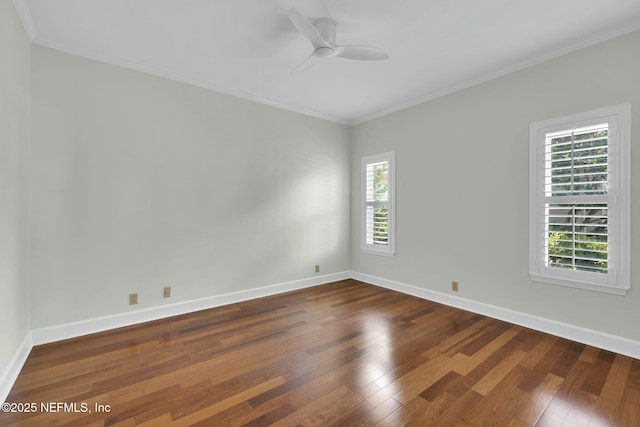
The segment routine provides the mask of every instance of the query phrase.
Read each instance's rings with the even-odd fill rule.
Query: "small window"
[[[630,191],[629,158],[630,106],[627,104],[531,124],[531,161],[530,272],[532,280],[624,295],[630,286],[629,243],[629,211]]]
[[[362,183],[363,187],[362,226],[362,238],[361,247],[363,251],[382,255],[393,256],[395,251],[394,206],[395,151],[362,158]]]

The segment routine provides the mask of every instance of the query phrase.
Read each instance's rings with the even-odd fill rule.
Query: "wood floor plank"
[[[620,425],[624,426],[631,425],[640,425],[640,391],[634,388],[626,388],[619,410],[620,420]]]
[[[521,412],[523,407],[527,404],[528,395],[521,390],[516,388],[511,392],[509,399],[503,401],[498,408],[493,409],[487,413],[480,423],[474,424],[469,424],[483,427],[502,426],[507,426],[511,424]],[[484,398],[481,403],[487,401]]]
[[[346,425],[355,425],[363,427],[374,426],[403,405],[396,400],[392,398],[376,406],[369,412],[350,415],[350,419],[345,419],[343,423],[342,421],[339,423]]]
[[[420,397],[416,397],[416,398],[404,404],[382,420],[376,425],[379,427],[393,427],[414,425],[419,426],[434,425],[432,424],[435,417],[431,414],[432,409],[430,404]],[[440,414],[443,411],[439,411],[436,416]]]
[[[627,385],[637,391],[640,391],[640,360],[633,360],[630,369],[629,376],[627,380]]]
[[[519,332],[519,329],[512,327],[507,329],[471,356],[468,356],[463,353],[458,353],[453,357],[460,356],[457,363],[455,363],[454,369],[459,373],[466,375],[470,374],[472,371],[477,370],[480,365],[487,365],[488,362],[496,352],[501,351],[501,353],[505,353],[504,346],[508,344]],[[496,358],[494,355],[493,359],[496,363],[500,360],[501,356],[498,354]],[[463,357],[466,356],[466,360],[462,363]]]
[[[541,360],[545,356],[557,339],[551,336],[545,335],[532,350],[528,352],[527,356],[525,358],[520,364],[526,368],[533,369]]]
[[[239,405],[245,405],[248,399],[265,391],[278,386],[284,383],[284,378],[279,377],[238,393],[223,400],[216,401],[216,402],[176,419],[172,413],[173,422],[170,424],[173,426],[190,426],[197,422],[201,422],[206,419],[210,419],[222,412]]]
[[[615,425],[617,417],[620,414],[618,410],[624,393],[627,380],[632,363],[632,359],[620,355],[616,355],[604,385],[595,406],[595,415],[599,418],[610,424]]]
[[[524,357],[526,353],[516,348],[513,352],[507,355],[479,381],[473,385],[472,390],[484,396],[485,396],[509,374],[519,363]]]
[[[499,414],[501,421],[507,421],[515,418],[515,416],[506,410],[510,408],[519,412],[519,401],[513,401],[522,397],[528,398],[530,396],[516,387],[529,370],[520,366],[515,366],[502,380],[485,395],[480,404],[468,410],[463,419],[474,425],[508,424],[504,422],[497,423],[495,414]],[[508,402],[505,400],[505,395],[509,395]]]
[[[38,409],[32,413],[0,412],[0,426],[234,426],[304,425],[315,426],[528,426],[596,426],[637,427],[640,423],[640,361],[550,335],[353,280],[337,282],[34,347],[8,397],[7,403],[36,403]],[[54,410],[56,405],[88,405],[92,411]]]
[[[589,376],[585,380],[582,386],[582,389],[596,396],[600,394],[604,385],[615,358],[615,354],[601,349],[592,365]]]
[[[324,426],[331,425],[338,422],[348,414],[351,409],[355,407],[362,400],[345,387],[342,387],[333,391],[314,402],[303,407],[291,414],[272,424],[274,426],[288,427],[298,425],[311,426]]]
[[[562,385],[563,379],[552,374],[548,373],[538,385],[529,392],[525,392],[529,397],[527,403],[522,408],[516,419],[521,424],[527,426],[534,426],[540,419],[561,385]],[[522,389],[527,390],[528,388]]]

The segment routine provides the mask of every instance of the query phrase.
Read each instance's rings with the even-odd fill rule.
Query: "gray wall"
[[[640,341],[640,302],[639,263],[632,264],[632,290],[624,297],[531,282],[528,275],[529,165],[529,124],[536,121],[626,102],[632,102],[632,248],[632,261],[640,255],[640,230],[636,221],[640,198],[640,170],[640,149],[637,144],[640,133],[640,31],[581,50],[556,59],[357,126],[352,131],[352,195],[360,193],[360,157],[396,149],[397,181],[396,257],[392,258],[363,254],[359,249],[360,211],[359,196],[352,199],[352,270],[448,294],[452,280],[460,281],[460,297],[625,337]]]
[[[0,341],[0,376],[17,351],[29,328],[29,312],[26,267],[27,244],[26,215],[27,194],[26,187],[26,172],[29,138],[30,68],[30,44],[12,1],[4,0],[0,2],[0,323],[2,330]]]
[[[33,329],[311,277],[316,263],[321,265],[321,275],[349,269],[349,202],[350,198],[349,129],[345,126],[243,100],[188,85],[34,46],[32,56],[32,117],[33,125],[31,170],[32,250],[31,267]],[[140,305],[128,307],[128,293],[139,292]],[[173,298],[162,300],[162,286],[173,286]]]

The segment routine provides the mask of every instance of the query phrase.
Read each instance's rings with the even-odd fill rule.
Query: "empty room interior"
[[[627,0],[551,2],[449,1],[165,1],[0,0],[0,385],[0,425],[235,426],[281,425],[640,426],[640,228],[637,221],[640,204],[640,2]]]

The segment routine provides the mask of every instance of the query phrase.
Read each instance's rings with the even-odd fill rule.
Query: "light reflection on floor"
[[[543,411],[541,416],[535,426],[540,427],[614,427],[609,423],[599,414],[595,413],[591,403],[587,403],[583,407],[577,402],[570,403],[550,393],[543,393],[538,395],[534,404],[537,411]],[[595,395],[592,399],[595,400]]]

